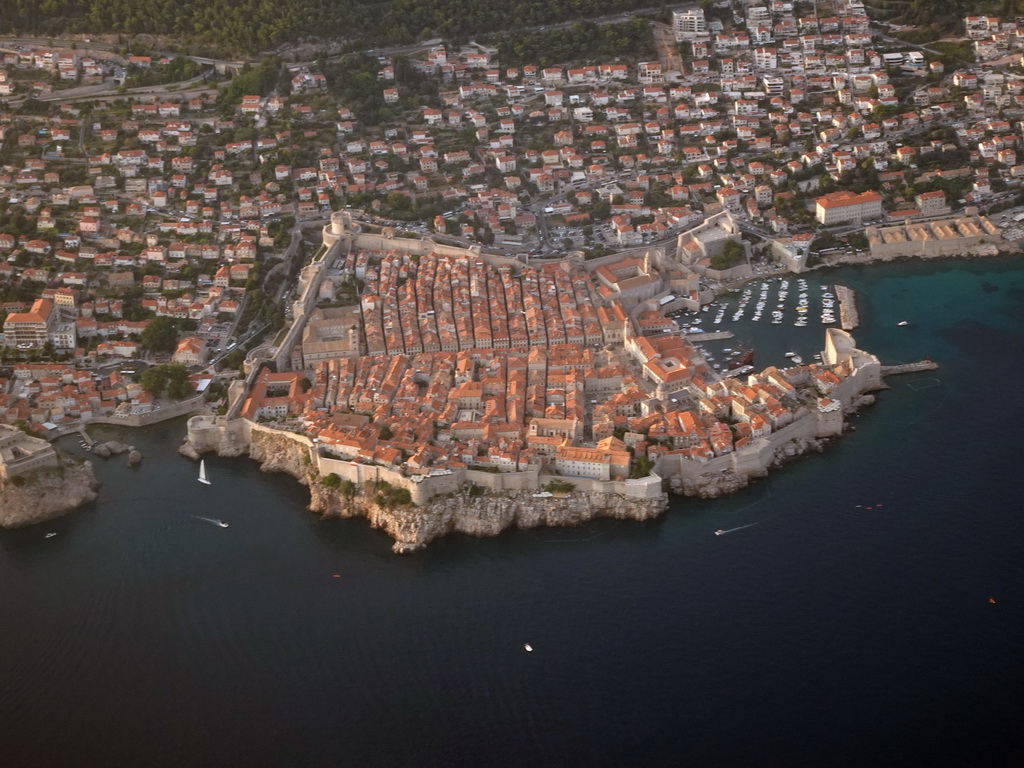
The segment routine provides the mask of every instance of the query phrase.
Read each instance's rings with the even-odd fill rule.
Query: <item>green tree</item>
[[[631,478],[637,479],[649,476],[653,467],[653,463],[649,457],[645,456],[641,456],[634,459],[631,470]]]
[[[166,392],[169,397],[176,399],[182,399],[192,394],[192,388],[186,367],[180,363],[168,363],[150,368],[143,372],[139,378],[140,383],[146,391],[158,396]]]
[[[724,270],[729,269],[741,263],[745,257],[745,251],[741,242],[730,240],[724,245],[723,252],[711,258],[710,263],[711,268],[717,270]]]
[[[178,339],[178,329],[177,324],[171,317],[159,316],[150,321],[140,335],[141,343],[147,348],[154,352],[174,352]]]
[[[551,481],[544,486],[544,490],[553,493],[570,493],[576,488],[575,484],[564,480],[556,479]]]
[[[236,348],[223,359],[223,364],[225,368],[239,370],[242,368],[246,353],[242,348]]]

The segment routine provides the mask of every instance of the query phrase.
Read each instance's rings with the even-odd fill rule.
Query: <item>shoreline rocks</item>
[[[27,473],[0,485],[0,527],[13,528],[36,524],[59,517],[88,502],[94,501],[98,496],[99,483],[94,474],[92,463],[88,461],[81,463],[64,457],[58,467]]]
[[[133,448],[125,444],[115,440],[111,440],[94,446],[92,451],[93,455],[99,456],[101,458],[108,458],[128,452]]]
[[[339,492],[315,483],[310,485],[311,500],[309,508],[325,517],[366,517],[372,528],[380,528],[395,540],[391,551],[400,554],[409,554],[423,549],[432,541],[453,532],[479,537],[495,537],[509,528],[530,529],[540,527],[573,527],[600,518],[641,521],[653,519],[661,515],[669,506],[667,493],[653,499],[633,499],[613,494],[574,491],[565,498],[535,498],[531,492],[522,491],[497,493],[474,497],[463,493],[437,497],[422,507],[383,508],[363,493],[350,498],[343,498]]]
[[[575,491],[564,498],[537,498],[529,491],[489,493],[479,496],[459,492],[436,497],[424,506],[383,507],[377,504],[370,492],[362,489],[351,497],[344,497],[340,491],[326,488],[313,477],[307,454],[298,443],[286,435],[253,431],[248,451],[249,456],[260,464],[262,472],[285,472],[310,489],[309,509],[326,517],[366,517],[372,527],[382,529],[394,539],[392,551],[402,554],[420,551],[432,541],[453,532],[482,537],[494,536],[511,527],[527,529],[542,526],[562,527],[579,525],[600,517],[642,521],[660,516],[669,506],[668,494],[664,493],[653,499],[633,499],[618,495]],[[187,440],[178,452],[197,460],[202,452],[211,449],[223,456],[239,456],[237,440],[223,440],[215,447],[203,445],[201,451]]]
[[[136,447],[114,440],[94,445],[92,454],[105,459],[116,456],[128,453],[128,467],[134,467],[141,463],[143,457]]]

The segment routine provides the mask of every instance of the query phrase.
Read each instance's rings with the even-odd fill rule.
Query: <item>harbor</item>
[[[721,294],[699,312],[676,311],[673,316],[685,338],[696,345],[713,369],[723,375],[731,375],[750,364],[759,369],[772,365],[783,367],[821,361],[821,330],[831,326],[849,330],[857,326],[856,291],[844,285],[818,282],[808,278],[790,275],[760,278]]]

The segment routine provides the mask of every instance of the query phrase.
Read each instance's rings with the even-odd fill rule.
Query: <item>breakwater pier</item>
[[[715,331],[717,332],[695,333],[685,335],[686,340],[692,342],[700,342],[724,340],[734,338],[734,333],[730,331]]]
[[[884,377],[890,375],[896,375],[933,370],[937,370],[939,367],[938,363],[930,360],[924,360],[920,361],[895,365],[881,366],[881,375]]]
[[[851,331],[858,327],[859,323],[859,316],[856,305],[856,294],[854,290],[846,286],[836,285],[836,295],[839,302],[840,318],[841,328],[846,331]]]

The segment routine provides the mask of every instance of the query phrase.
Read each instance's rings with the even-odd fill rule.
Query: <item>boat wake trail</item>
[[[715,531],[715,535],[721,535],[730,533],[744,529],[752,527],[758,524],[757,522],[749,524],[729,529],[720,529]]]
[[[221,520],[199,516],[193,515],[193,519],[202,521],[224,528],[228,527],[228,524]]]

